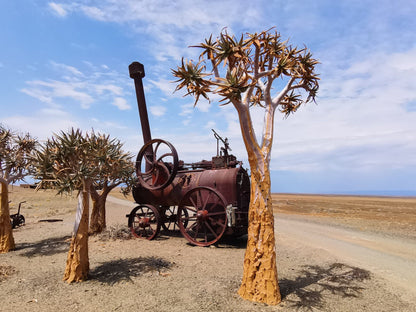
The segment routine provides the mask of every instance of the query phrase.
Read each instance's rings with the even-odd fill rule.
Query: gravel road
[[[317,222],[313,222],[303,217],[280,214],[276,220],[276,232],[280,240],[291,242],[296,245],[302,244],[307,248],[313,248],[322,249],[340,259],[353,265],[370,271],[383,277],[392,283],[409,291],[409,297],[412,295],[416,296],[416,242],[409,239],[389,236],[378,233],[371,233]]]

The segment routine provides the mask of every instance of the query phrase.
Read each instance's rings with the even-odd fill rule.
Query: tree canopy
[[[69,131],[56,134],[43,145],[37,155],[37,167],[36,178],[43,180],[47,183],[52,183],[59,193],[68,192],[82,189],[83,181],[87,176],[92,182],[94,187],[98,189],[103,189],[104,185],[113,187],[129,180],[134,172],[134,168],[130,154],[123,151],[121,142],[116,139],[111,139],[109,135],[92,132],[83,135],[80,129],[72,129]]]
[[[319,87],[319,79],[315,72],[315,67],[319,62],[312,57],[311,52],[305,47],[301,49],[288,45],[288,41],[283,41],[279,33],[266,31],[259,33],[242,35],[239,40],[225,31],[214,41],[211,37],[195,47],[203,49],[198,62],[182,60],[182,64],[172,73],[178,78],[176,91],[185,87],[188,95],[194,95],[196,104],[201,96],[210,101],[209,93],[214,93],[221,96],[223,104],[243,105],[247,107],[254,105],[266,106],[271,105],[279,108],[281,112],[287,115],[296,111],[301,104],[314,101]],[[273,82],[285,86],[278,91],[274,93]],[[306,100],[302,95],[302,91],[306,93]],[[211,71],[206,70],[210,67]]]
[[[0,179],[4,179],[4,182],[8,184],[17,182],[33,172],[34,169],[32,161],[32,157],[38,144],[37,140],[28,134],[17,134],[1,125],[0,126]]]
[[[8,190],[9,184],[17,182],[33,172],[33,158],[32,158],[37,146],[37,140],[33,138],[28,134],[23,135],[14,133],[13,131],[1,125],[0,126],[0,179],[1,189],[0,220],[0,253],[7,252],[14,249],[15,245],[10,221],[10,217],[8,197]]]

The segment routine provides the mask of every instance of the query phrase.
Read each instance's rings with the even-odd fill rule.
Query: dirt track
[[[73,226],[75,205],[70,199],[59,201],[59,210],[54,203],[55,198],[45,194],[43,201],[31,196],[27,208],[22,211],[27,217],[27,225],[14,232],[18,250],[0,256],[0,281],[0,311],[191,311],[412,311],[416,310],[416,298],[413,275],[416,270],[414,248],[414,239],[374,231],[370,232],[347,226],[333,218],[328,219],[301,215],[276,214],[277,249],[279,278],[283,301],[279,306],[271,307],[244,301],[236,294],[241,279],[245,240],[219,243],[216,247],[204,248],[190,246],[181,236],[164,233],[155,241],[131,240],[104,240],[105,236],[91,238],[89,243],[91,272],[89,281],[68,285],[62,281],[67,251],[69,246],[68,239]],[[111,199],[108,204],[108,225],[126,224],[125,214],[133,207],[132,203]],[[21,196],[28,198],[32,194],[16,189],[11,198],[16,203]],[[37,222],[46,218],[60,218],[63,222]]]
[[[280,214],[277,219],[276,231],[280,237],[278,238],[287,242],[291,241],[295,244],[301,244],[308,248],[322,249],[350,264],[372,272],[380,276],[382,276],[390,282],[409,291],[409,298],[412,294],[416,297],[416,254],[415,241],[410,239],[403,238],[399,239],[376,233],[370,233],[322,223],[320,222],[312,222],[302,217]]]

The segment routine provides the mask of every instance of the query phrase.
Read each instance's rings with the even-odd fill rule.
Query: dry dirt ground
[[[17,249],[7,254],[0,254],[0,311],[416,311],[416,233],[416,198],[378,198],[329,196],[275,195],[274,200],[277,241],[277,264],[283,302],[277,306],[267,306],[242,300],[237,294],[241,278],[245,244],[244,237],[236,241],[225,241],[209,248],[193,247],[177,233],[163,233],[154,241],[127,239],[126,216],[135,205],[114,193],[107,203],[109,231],[89,239],[90,275],[88,281],[70,284],[62,281],[69,241],[75,218],[76,198],[55,196],[53,191],[38,191],[13,186],[10,195],[12,213],[16,212],[18,203],[25,200],[21,212],[26,218],[26,225],[13,231]]]

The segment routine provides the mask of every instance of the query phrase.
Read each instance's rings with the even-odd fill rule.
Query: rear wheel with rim
[[[196,187],[185,194],[179,205],[178,212],[178,225],[183,236],[192,244],[200,246],[208,246],[213,244],[219,240],[224,233],[227,226],[226,201],[220,192],[210,187]]]
[[[135,237],[142,238],[150,240],[156,237],[160,230],[160,218],[158,210],[154,206],[150,205],[139,205],[133,209],[129,216],[128,223],[131,232]]]

